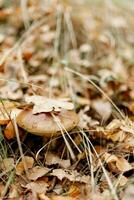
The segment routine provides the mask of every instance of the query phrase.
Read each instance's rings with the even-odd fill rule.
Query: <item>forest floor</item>
[[[77,1],[41,1],[26,0],[14,1],[0,0],[0,193],[1,199],[14,200],[116,200],[134,200],[134,194],[134,82],[134,8],[133,1],[121,4],[110,1],[91,2]]]

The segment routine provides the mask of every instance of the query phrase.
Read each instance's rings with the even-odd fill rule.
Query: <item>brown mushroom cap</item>
[[[19,126],[27,131],[36,135],[48,137],[55,136],[57,136],[61,134],[61,130],[51,113],[44,113],[34,114],[33,115],[32,110],[26,110],[21,111],[21,112],[17,117],[17,123]],[[74,110],[62,110],[58,113],[54,115],[60,120],[60,122],[64,128],[68,131],[72,130],[73,128],[77,126],[78,122],[78,117]],[[64,131],[62,127],[63,132],[65,132],[65,129]]]

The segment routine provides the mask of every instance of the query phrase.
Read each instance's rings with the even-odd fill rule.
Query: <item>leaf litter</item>
[[[8,199],[73,200],[94,199],[104,200],[133,199],[133,181],[134,161],[133,157],[134,147],[134,80],[133,57],[134,53],[133,48],[134,41],[133,36],[133,2],[121,3],[114,3],[114,1],[108,1],[87,3],[83,2],[63,1],[58,2],[54,0],[50,2],[37,1],[21,2],[21,4],[9,2],[1,0],[0,3],[0,44],[1,48],[0,55],[0,160],[0,192],[1,198]],[[54,137],[44,137],[37,134],[33,135],[17,125],[17,117],[21,111],[27,112],[32,110],[33,117],[43,116],[53,118],[58,128],[61,132]],[[61,122],[59,113],[67,113],[63,111],[70,113],[76,112],[79,118],[79,123],[71,129],[70,127],[68,132]],[[31,128],[34,129],[40,123],[35,121]],[[30,118],[27,123],[31,123]]]

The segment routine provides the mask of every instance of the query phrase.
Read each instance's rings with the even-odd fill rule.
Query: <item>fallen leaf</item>
[[[111,171],[115,172],[116,173],[120,172],[124,172],[128,171],[132,169],[132,167],[125,158],[121,157],[117,157],[116,155],[108,154],[110,153],[105,153],[103,156],[103,158],[108,165]]]
[[[0,184],[0,194],[1,196],[4,190],[5,186],[1,181]]]
[[[51,198],[51,200],[75,200],[75,198],[67,196],[57,195],[53,195]]]
[[[95,110],[102,118],[102,120],[107,121],[108,120],[112,113],[112,107],[110,103],[108,101],[106,102],[102,100],[95,100],[94,102],[93,100],[92,106]]]
[[[129,184],[124,193],[122,200],[133,200],[134,198],[134,184],[130,183],[132,184]]]
[[[88,183],[90,182],[90,177],[85,175],[82,176],[82,175],[75,170],[72,171],[68,170],[59,169],[55,169],[51,172],[53,173],[50,173],[51,176],[55,176],[60,180],[64,180],[62,179],[66,178],[71,181],[75,182]]]
[[[62,159],[55,154],[49,152],[47,153],[45,159],[46,157],[46,164],[49,165],[60,164],[58,165],[64,168],[68,168],[70,165],[70,160],[66,160]]]
[[[11,187],[9,195],[9,199],[16,199],[20,197],[20,194],[19,194],[17,185],[14,184],[14,185],[9,186]]]
[[[32,168],[28,174],[28,179],[30,180],[34,180],[34,181],[41,177],[45,175],[49,172],[50,172],[51,169],[45,167],[37,166],[33,168]]]
[[[21,88],[20,90],[20,86],[19,83],[15,82],[10,82],[8,83],[4,86],[0,88],[0,94],[3,99],[7,99],[6,98],[13,100],[17,100],[22,98],[23,94]]]
[[[133,114],[134,112],[134,103],[133,103],[129,105],[129,109]]]
[[[12,170],[14,167],[14,159],[12,158],[7,158],[3,159],[3,161],[1,163],[1,167],[4,172],[8,172]]]
[[[104,159],[106,163],[115,162],[116,162],[118,158],[116,158],[118,157],[109,153],[105,152],[103,155],[103,159]]]
[[[52,200],[50,198],[43,193],[39,194],[38,195],[40,200]]]
[[[4,134],[7,139],[11,139],[15,137],[15,132],[14,128],[13,123],[11,120],[7,125],[4,131]]]
[[[118,141],[119,142],[125,141],[124,140],[126,136],[126,133],[124,131],[120,130],[121,131],[118,131],[109,135],[108,134],[108,138],[112,140],[114,142]]]
[[[25,169],[26,166],[26,170],[32,168],[34,163],[34,159],[33,158],[28,156],[24,156],[24,158],[17,164],[16,169],[16,174],[18,175],[22,175],[24,173]]]
[[[117,159],[116,165],[119,170],[119,171],[124,172],[131,170],[132,168],[131,164],[129,164],[127,160],[122,157],[121,157]]]
[[[117,129],[121,127],[121,121],[118,119],[114,119],[107,125],[106,129],[112,131],[110,130],[114,130]]]
[[[25,101],[28,103],[33,103],[34,105],[33,110],[33,114],[35,114],[43,112],[49,112],[54,111],[59,112],[61,109],[72,110],[74,109],[74,107],[73,103],[67,101],[67,99],[60,99],[54,100],[56,99],[50,99],[42,96],[38,96],[36,95],[34,96],[27,96],[25,97]]]
[[[122,175],[119,181],[119,186],[123,187],[124,186],[127,184],[128,180],[128,178]]]
[[[29,190],[33,191],[31,192],[34,193],[36,195],[37,194],[46,193],[46,192],[48,189],[48,184],[44,181],[34,181],[36,182],[31,182],[27,184],[26,185],[25,187]]]

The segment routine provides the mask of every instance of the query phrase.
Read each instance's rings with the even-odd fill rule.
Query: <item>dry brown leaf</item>
[[[79,104],[83,106],[86,105],[90,105],[90,103],[91,103],[89,99],[83,97],[77,96],[76,99],[77,104]]]
[[[106,102],[102,100],[96,100],[92,103],[92,107],[96,110],[95,111],[103,118],[101,119],[105,121],[108,120],[112,113],[112,107],[110,103],[111,102],[106,101],[108,102]]]
[[[126,137],[126,133],[123,131],[121,130],[115,133],[113,133],[109,135],[108,134],[108,138],[112,140],[113,142],[117,141],[120,142],[124,141],[125,137]]]
[[[116,158],[118,157],[109,153],[105,152],[103,155],[103,159],[104,159],[106,163],[115,162],[116,162],[118,158]]]
[[[129,110],[134,113],[134,103],[133,103],[129,105]]]
[[[36,181],[28,183],[25,187],[29,190],[31,190],[34,195],[35,193],[35,196],[38,194],[44,193],[45,194],[48,188],[48,184],[44,181]]]
[[[123,200],[133,200],[134,198],[134,184],[129,184],[124,193],[124,195],[122,199]]]
[[[33,110],[33,114],[35,114],[43,112],[60,111],[61,109],[72,110],[74,109],[74,107],[73,103],[67,101],[69,100],[65,99],[60,99],[54,100],[56,99],[50,99],[42,96],[38,96],[36,95],[34,96],[26,96],[25,99],[27,103],[33,103],[34,105]]]
[[[74,198],[78,198],[76,197],[80,196],[81,193],[80,188],[80,187],[73,184],[72,184],[68,192],[67,192],[69,196],[73,197]]]
[[[62,159],[55,154],[49,152],[47,153],[45,159],[46,157],[46,163],[47,165],[60,164],[58,165],[66,169],[67,168],[70,166],[70,160],[66,160]]]
[[[42,177],[48,173],[51,169],[45,167],[37,166],[33,168],[32,168],[28,174],[28,179],[30,180],[34,180],[34,181],[41,177]]]
[[[18,175],[22,175],[24,173],[25,169],[26,166],[26,170],[32,168],[34,163],[34,159],[33,158],[28,156],[24,156],[24,158],[17,164],[16,169],[16,174]]]
[[[15,132],[14,128],[13,123],[11,120],[7,125],[4,131],[4,134],[7,139],[11,139],[15,137]]]
[[[57,195],[59,194],[55,195],[55,194],[50,195],[50,199],[53,200],[60,200],[58,199],[65,200],[88,200],[93,199],[95,198],[91,198],[91,186],[88,184],[82,184],[76,183],[78,184],[72,184],[69,190],[66,194],[64,194],[60,195],[62,194]],[[98,200],[102,199],[101,198],[99,199],[100,196],[98,192],[96,196],[98,196]]]
[[[122,123],[121,128],[120,126],[121,130],[122,130],[127,133],[129,133],[134,134],[134,122],[129,120],[123,120]]]
[[[4,172],[6,172],[11,171],[14,167],[14,159],[12,158],[7,158],[3,159],[3,160],[1,164],[1,167]]]
[[[52,200],[50,198],[43,193],[39,194],[38,195],[39,199],[42,200]]]
[[[75,200],[76,198],[71,197],[67,196],[55,195],[54,194],[51,198],[51,200]]]
[[[3,193],[5,186],[1,181],[0,184],[0,195]]]
[[[86,112],[90,110],[90,107],[88,106],[86,106],[83,111],[82,108],[79,113],[79,117],[80,121],[79,119],[79,125],[81,128],[88,129],[90,125],[90,127],[93,127],[99,125],[99,122],[97,120],[93,120],[90,115],[89,117],[86,113]]]
[[[20,197],[20,194],[19,194],[17,185],[14,184],[14,185],[9,186],[11,187],[9,195],[9,199],[16,199]]]
[[[116,165],[119,170],[119,171],[124,172],[128,171],[132,169],[132,167],[128,162],[127,160],[122,157],[121,157],[117,159]]]
[[[120,180],[119,181],[119,186],[121,186],[121,187],[126,185],[128,181],[128,178],[122,175]]]
[[[105,153],[103,156],[103,158],[108,165],[111,171],[118,173],[119,172],[124,172],[128,171],[132,169],[132,167],[128,162],[127,160],[122,157],[117,157],[116,155],[108,154],[110,153]]]
[[[0,94],[3,99],[6,98],[13,100],[17,100],[22,98],[23,94],[21,88],[20,90],[20,86],[19,83],[15,82],[10,82],[8,83],[4,86],[0,88]]]
[[[132,136],[128,136],[127,138],[126,136],[124,143],[127,149],[127,147],[132,147],[133,149],[134,145],[134,137]]]
[[[51,176],[55,176],[60,180],[64,180],[62,179],[66,178],[71,181],[76,182],[87,183],[87,185],[90,181],[90,177],[88,176],[83,175],[83,176],[75,170],[72,171],[68,170],[59,169],[55,169],[51,172],[53,173],[50,173]]]
[[[117,129],[121,127],[121,121],[118,119],[114,119],[107,125],[106,129],[112,131],[110,130],[114,130]]]

